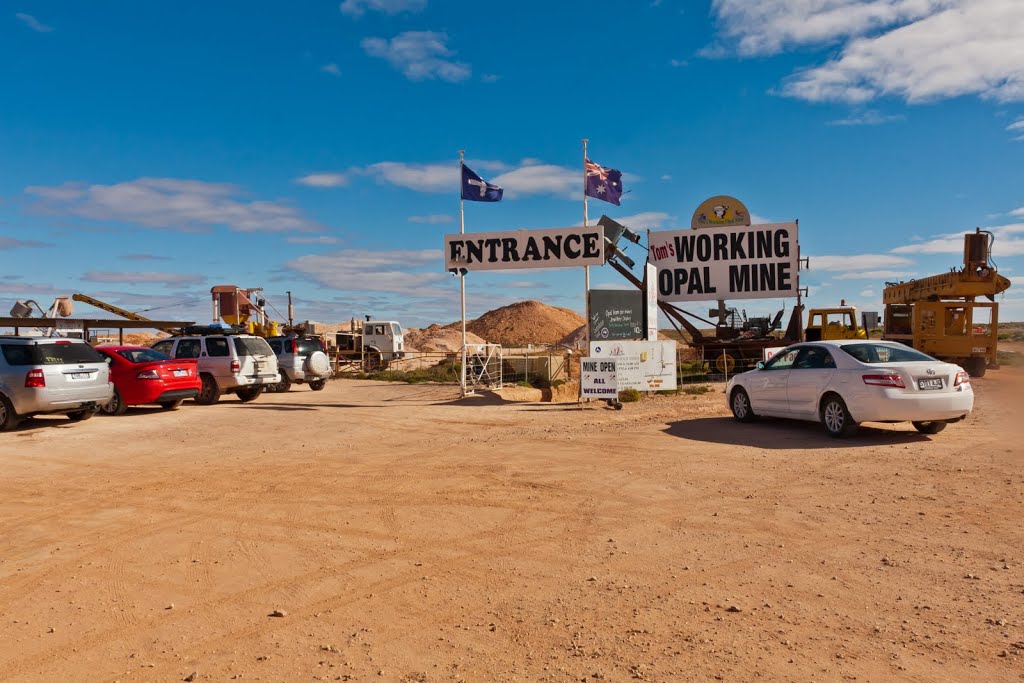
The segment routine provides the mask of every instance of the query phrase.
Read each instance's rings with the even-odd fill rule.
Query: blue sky
[[[814,306],[848,301],[878,311],[884,281],[942,272],[961,263],[962,233],[979,226],[996,232],[995,260],[1009,278],[1024,278],[1024,5],[1016,0],[736,0],[576,3],[455,3],[436,0],[168,3],[2,0],[0,24],[0,298],[49,300],[79,291],[155,316],[208,320],[211,285],[261,286],[282,311],[286,289],[295,293],[297,318],[336,321],[369,314],[416,326],[459,319],[458,282],[443,271],[442,236],[458,230],[458,149],[481,176],[506,188],[502,203],[466,205],[467,232],[577,225],[582,221],[581,138],[589,138],[591,159],[623,171],[626,194],[620,207],[591,200],[591,219],[605,213],[640,231],[684,228],[700,201],[717,193],[737,196],[760,221],[800,220],[800,243],[812,266],[802,277]],[[469,316],[525,298],[583,310],[583,275],[578,269],[471,274],[467,282]],[[1024,287],[1017,285],[1003,298],[1002,320],[1024,320]],[[621,286],[622,278],[608,268],[594,268],[594,286]],[[737,304],[754,314],[793,304],[780,300]],[[646,253],[633,245],[626,253],[641,262]]]

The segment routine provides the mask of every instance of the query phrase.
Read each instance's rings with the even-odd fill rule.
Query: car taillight
[[[954,387],[959,386],[965,385],[969,385],[970,383],[969,373],[963,371],[959,371],[956,375],[954,382]]]
[[[231,363],[231,370],[234,374],[239,372],[241,368],[240,363],[238,360],[232,360]]]
[[[897,374],[888,374],[884,375],[863,375],[863,382],[868,385],[901,388],[906,388],[903,379]]]
[[[159,380],[160,378],[158,371],[154,369],[143,371],[137,374],[137,379],[144,380]]]
[[[291,344],[291,353],[293,354],[297,354],[298,352],[298,348],[297,339],[292,339],[290,340]]]
[[[42,369],[33,369],[28,372],[26,376],[25,383],[25,388],[43,388],[46,386],[44,373]]]

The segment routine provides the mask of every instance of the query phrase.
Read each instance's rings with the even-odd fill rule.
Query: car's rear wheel
[[[101,409],[104,414],[113,416],[122,415],[126,412],[127,408],[119,391],[115,388],[113,395],[109,403],[102,407]]]
[[[65,415],[72,421],[77,422],[86,420],[92,418],[99,410],[95,408],[88,408],[85,409],[69,412]]]
[[[326,385],[327,381],[326,379],[317,379],[309,382],[310,389],[313,391],[320,391],[324,389]]]
[[[746,423],[751,422],[757,418],[751,407],[749,396],[743,387],[739,387],[734,390],[730,399],[730,406],[734,416],[738,421]]]
[[[0,394],[0,432],[10,430],[16,427],[19,422],[19,419],[11,403],[6,396]]]
[[[183,399],[179,399],[177,400],[160,402],[159,404],[162,410],[169,411],[177,409],[183,402]]]
[[[821,407],[821,422],[829,435],[838,438],[851,436],[856,433],[858,425],[853,419],[845,403],[841,397],[835,394],[829,394],[823,401]]]
[[[244,403],[250,402],[256,399],[263,391],[264,387],[260,386],[252,387],[239,390],[237,394],[240,400]]]
[[[201,375],[201,387],[199,393],[194,400],[199,404],[204,405],[210,405],[218,402],[221,396],[221,392],[213,376],[205,373]]]
[[[925,434],[937,434],[946,428],[947,423],[943,421],[914,421],[912,423],[916,430]]]

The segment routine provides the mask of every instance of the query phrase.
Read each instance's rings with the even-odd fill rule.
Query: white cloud
[[[659,178],[663,181],[670,181],[672,180],[672,176],[668,174],[664,174]]]
[[[131,254],[127,254],[117,257],[120,259],[132,261],[141,261],[164,260],[171,260],[169,256],[140,253],[135,253]]]
[[[1011,216],[1018,217],[1024,217],[1024,207],[1022,207],[1009,212],[1010,217]]]
[[[860,279],[893,281],[912,277],[916,273],[906,270],[872,270],[870,271],[846,272],[835,277],[836,280],[856,280]]]
[[[860,112],[853,113],[845,118],[829,121],[827,125],[840,126],[848,126],[879,125],[904,119],[904,115],[885,115],[875,110],[870,109]]]
[[[447,35],[441,32],[425,31],[408,31],[397,35],[389,40],[375,37],[362,39],[361,45],[368,55],[384,59],[411,80],[416,81],[439,79],[450,82],[462,82],[471,76],[470,65],[450,59],[455,53],[447,47]]]
[[[35,240],[24,240],[8,237],[0,236],[0,249],[8,250],[20,248],[47,248],[55,246],[54,244]]]
[[[150,271],[141,272],[105,271],[90,271],[81,276],[82,281],[110,283],[147,284],[182,285],[205,283],[207,278],[201,275],[154,272]]]
[[[667,221],[673,217],[670,214],[662,212],[644,212],[632,215],[614,219],[623,225],[634,230],[640,230],[655,229],[663,227]]]
[[[321,71],[336,77],[340,77],[341,73],[340,69],[336,63],[329,63],[320,67]]]
[[[559,196],[568,196],[580,192],[582,174],[580,170],[542,163],[534,159],[524,159],[519,166],[507,170],[494,177],[484,177],[489,181],[505,189],[505,197],[510,199],[519,196],[542,194],[551,194]],[[459,168],[457,163],[450,162],[422,164],[390,161],[372,164],[359,172],[376,177],[378,181],[420,192],[443,193],[457,193],[459,186]],[[503,163],[490,161],[466,161],[473,169],[508,169]]]
[[[91,185],[68,183],[58,186],[29,186],[24,191],[37,199],[32,208],[47,213],[78,216],[96,220],[121,222],[159,228],[194,230],[222,225],[239,232],[272,231],[306,231],[318,229],[317,224],[305,218],[298,209],[283,203],[243,198],[244,192],[235,185],[184,179],[146,177],[110,185]]]
[[[423,164],[399,162],[379,162],[366,167],[363,172],[376,177],[378,181],[421,192],[458,192],[459,184],[459,168],[457,163],[450,162],[444,163]]]
[[[321,188],[328,188],[344,186],[348,185],[349,179],[346,175],[339,173],[314,173],[295,179],[296,183],[310,187]]]
[[[288,237],[286,241],[293,244],[337,244],[341,242],[340,238],[324,235],[314,236],[302,237],[298,236]]]
[[[1024,130],[1024,117],[1016,121],[1008,126],[1005,130],[1010,131]]]
[[[1019,256],[1024,255],[1024,236],[1024,222],[984,228],[996,237],[992,256],[997,262],[1001,256]],[[964,247],[964,231],[937,236],[922,242],[901,246],[890,251],[895,254],[912,253],[931,254],[958,254],[962,255]]]
[[[669,64],[671,66],[674,68],[680,68],[688,66],[688,61],[686,60],[674,59],[670,59]]]
[[[966,95],[1001,101],[1024,100],[1024,4],[1018,0],[759,0],[714,0],[713,8],[723,35],[703,54],[710,56],[738,53],[742,56],[769,55],[794,47],[843,43],[836,56],[825,63],[793,74],[785,83],[782,94],[810,101],[839,101],[861,103],[882,96],[896,96],[913,103]]]
[[[550,164],[532,163],[526,164],[501,174],[490,181],[504,188],[512,195],[548,194],[565,195],[581,190],[582,182],[582,170],[577,170]]]
[[[28,14],[19,12],[15,14],[15,17],[21,21],[27,26],[34,31],[42,33],[48,33],[54,30],[51,26],[44,24],[33,16]]]
[[[876,297],[876,293],[872,288],[867,288],[862,290],[859,294],[859,296],[866,298],[872,297]]]
[[[394,15],[402,13],[413,13],[422,11],[427,6],[427,0],[344,0],[340,5],[340,12],[357,17],[361,16],[367,11],[374,11],[389,15]]]
[[[410,216],[408,220],[413,223],[430,224],[446,224],[454,222],[455,218],[453,216],[445,214],[432,214],[434,215],[416,216]]]
[[[345,291],[389,292],[409,296],[436,296],[450,294],[439,284],[447,281],[451,277],[442,271],[443,259],[441,249],[376,251],[353,249],[299,257],[286,263],[289,269],[305,274],[327,288]]]
[[[913,264],[911,260],[904,257],[887,254],[862,254],[858,255],[842,255],[810,256],[810,271],[844,272],[878,270],[882,268],[909,266]]]
[[[492,74],[488,73],[490,74],[485,74],[481,76],[481,81],[485,83],[494,83],[500,80],[501,76],[496,74]]]

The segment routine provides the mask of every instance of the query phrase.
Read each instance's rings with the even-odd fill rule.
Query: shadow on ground
[[[862,448],[883,445],[903,445],[930,441],[929,437],[914,431],[908,431],[901,425],[897,431],[861,425],[856,436],[845,438],[831,438],[818,423],[793,420],[763,418],[754,423],[740,424],[730,417],[712,417],[673,422],[663,432],[669,435],[689,440],[731,445],[756,447],[775,450],[827,448]]]

